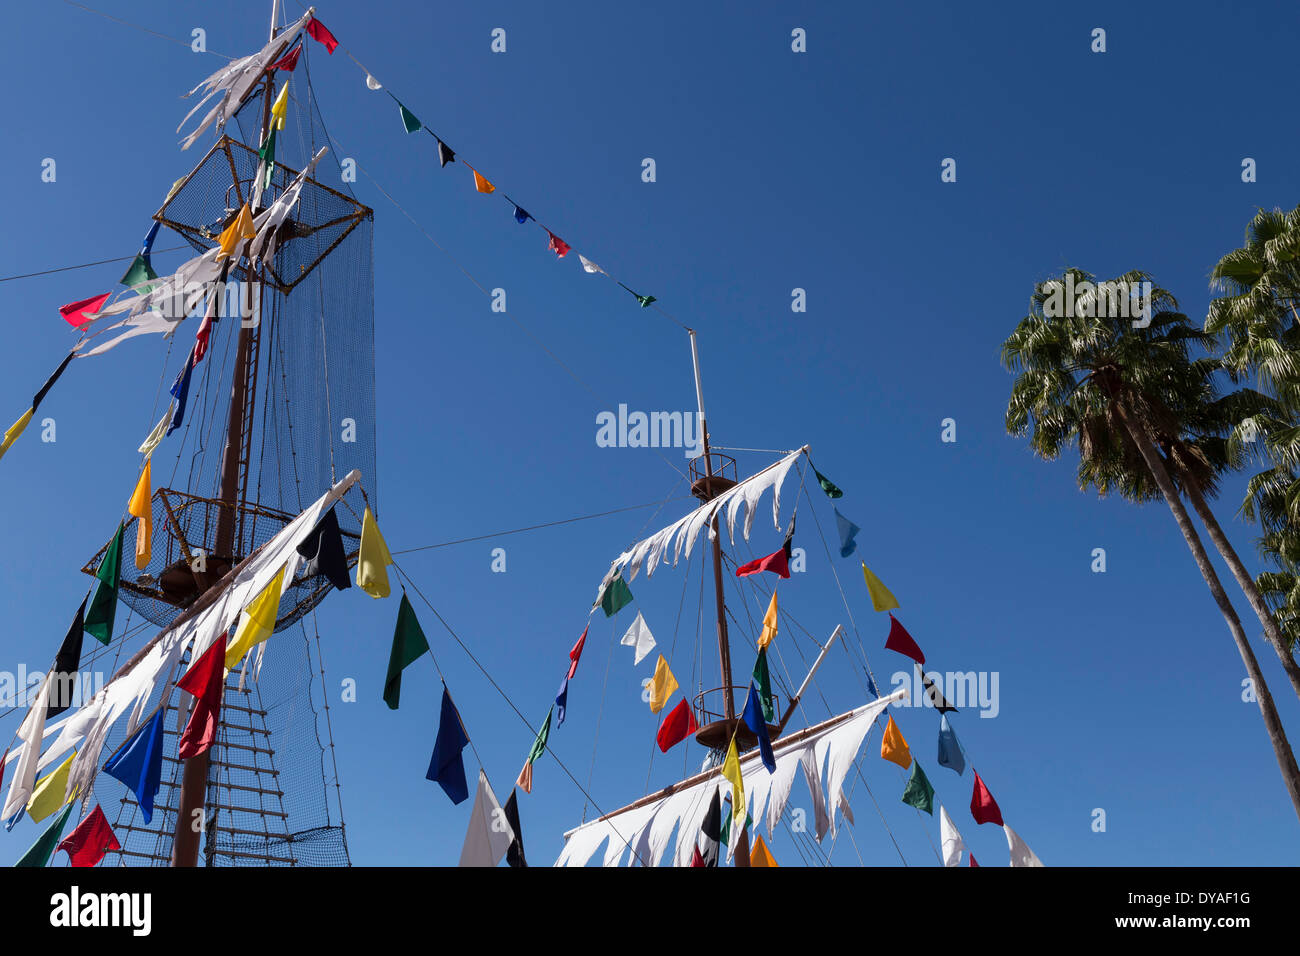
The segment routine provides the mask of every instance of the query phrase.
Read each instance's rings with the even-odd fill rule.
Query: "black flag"
[[[67,710],[71,705],[77,683],[83,640],[83,619],[86,607],[86,602],[84,598],[57,654],[49,679],[53,681],[46,717],[47,720]]]
[[[323,574],[336,589],[343,590],[351,586],[345,551],[335,509],[331,508],[298,546],[296,550],[305,561],[301,573],[304,579]]]
[[[438,138],[437,142],[439,159],[442,169],[449,163],[455,162],[455,152],[442,141]]]
[[[516,792],[513,788],[504,809],[505,816],[514,833],[514,838],[507,850],[506,858],[509,866],[516,868],[527,867],[522,840],[522,834],[517,807]]]

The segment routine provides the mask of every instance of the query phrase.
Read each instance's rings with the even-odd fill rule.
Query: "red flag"
[[[922,666],[925,662],[925,656],[919,647],[910,635],[891,613],[891,629],[885,645],[886,649],[890,649],[909,657]]]
[[[71,834],[58,844],[57,849],[66,851],[70,858],[70,865],[74,867],[93,867],[102,860],[107,851],[121,848],[99,804],[94,809],[74,830]]]
[[[91,320],[88,314],[98,311],[109,298],[111,293],[106,293],[62,306],[59,310],[61,316],[73,326],[81,327]]]
[[[318,20],[313,17],[306,25],[306,30],[311,37],[324,45],[327,49],[328,53],[332,54],[339,43],[332,33]]]
[[[980,867],[976,860],[973,854],[969,854],[969,867]]]
[[[558,258],[562,258],[569,252],[571,247],[568,244],[548,230],[549,241],[548,248],[556,253]]]
[[[589,627],[588,625],[577,642],[571,650],[569,656],[571,662],[569,670],[567,675],[567,679],[573,679],[583,650],[585,645],[585,641]]]
[[[199,328],[196,333],[196,343],[194,349],[194,359],[195,363],[202,360],[208,348],[212,324],[211,316],[205,316]]]
[[[788,563],[789,555],[784,548],[768,556],[753,560],[737,568],[736,576],[741,577],[764,571],[771,571],[777,574],[782,578],[790,578]]]
[[[698,847],[699,846],[694,847],[690,867],[705,867],[706,865]]]
[[[302,46],[298,45],[279,60],[272,64],[267,68],[267,72],[281,70],[291,72],[295,71],[298,60],[302,50]]]
[[[971,813],[977,824],[994,823],[1000,826],[1004,825],[1000,810],[996,802],[977,772],[974,775],[974,786],[971,804]]]
[[[657,735],[657,742],[661,752],[666,752],[689,735],[697,731],[698,727],[691,708],[683,698],[665,719]]]
[[[189,720],[180,739],[178,754],[181,758],[194,757],[207,751],[215,739],[224,689],[224,663],[226,652],[226,636],[222,633],[216,641],[190,668],[176,686],[192,694],[197,698]]]
[[[2,788],[9,749],[7,747],[3,758],[0,758],[0,788]]]

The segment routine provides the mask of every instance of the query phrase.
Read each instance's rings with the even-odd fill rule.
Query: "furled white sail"
[[[220,94],[220,98],[199,124],[182,142],[182,149],[186,150],[211,126],[221,129],[237,111],[254,87],[263,79],[267,68],[281,51],[290,44],[312,16],[310,11],[297,21],[284,29],[258,52],[231,62],[214,73],[184,96],[188,97],[201,90],[205,93],[176,128],[178,133],[196,112],[213,97]]]
[[[784,813],[796,771],[803,768],[823,809],[848,803],[842,786],[871,724],[886,707],[907,697],[906,687],[895,692],[784,741],[773,742],[777,772],[769,775],[756,749],[740,757],[743,782],[757,830],[766,804],[769,838]],[[676,837],[673,865],[688,866],[710,798],[719,783],[721,767],[702,775],[693,783],[659,799],[580,826],[566,834],[566,844],[555,866],[584,867],[608,839],[611,843],[605,854],[605,865],[616,865],[630,846],[628,865],[659,866],[675,829]]]
[[[735,522],[741,507],[746,508],[742,535],[748,540],[758,502],[770,487],[773,491],[773,518],[776,529],[781,531],[780,516],[781,489],[787,473],[798,458],[808,452],[808,446],[803,446],[765,469],[739,483],[669,526],[635,544],[614,561],[601,584],[601,591],[621,570],[625,581],[631,582],[644,564],[648,577],[665,557],[668,549],[674,547],[672,565],[676,565],[683,552],[689,558],[701,530],[707,527],[710,541],[713,537],[713,519],[721,515],[725,507],[728,532],[733,545],[735,540]]]

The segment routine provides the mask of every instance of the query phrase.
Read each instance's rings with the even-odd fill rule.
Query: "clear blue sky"
[[[1000,715],[958,714],[954,726],[1011,824],[1047,864],[1286,864],[1294,859],[1298,831],[1255,705],[1241,702],[1242,664],[1166,508],[1097,500],[1076,490],[1073,458],[1042,464],[1001,424],[1011,380],[998,363],[999,344],[1025,312],[1034,282],[1069,265],[1104,275],[1145,268],[1202,318],[1212,263],[1238,243],[1255,207],[1294,206],[1298,195],[1290,52],[1297,17],[1287,4],[969,4],[457,4],[322,4],[319,17],[389,89],[569,243],[699,330],[713,438],[729,447],[812,448],[817,465],[848,492],[839,508],[862,527],[860,553],[901,599],[899,615],[938,669],[999,673]],[[691,409],[694,397],[686,335],[609,283],[547,253],[541,232],[517,227],[502,202],[475,194],[463,166],[439,170],[429,137],[404,135],[390,99],[368,90],[353,62],[311,47],[312,74],[331,133],[471,274],[509,293],[509,309],[595,391],[583,388],[509,321],[362,176],[355,191],[375,212],[379,520],[394,551],[651,501],[667,495],[676,475],[652,450],[596,448],[595,415],[604,408]],[[10,7],[0,41],[6,71],[0,272],[11,275],[133,253],[162,194],[202,154],[175,146],[186,91],[221,61],[62,3]],[[0,548],[0,668],[46,667],[88,582],[78,570],[110,532],[136,476],[163,345],[149,337],[72,368],[41,409],[58,420],[58,442],[43,445],[34,426],[0,464],[4,548]],[[356,590],[329,597],[320,614],[352,858],[358,864],[454,864],[469,815],[423,778],[436,730],[439,682],[426,661],[409,670],[399,712],[379,698],[398,601],[374,602]],[[639,512],[412,555],[403,563],[534,725],[543,718],[603,572],[650,517]],[[0,357],[0,410],[9,424],[71,342],[56,307],[114,285],[122,263],[0,284],[7,339]],[[614,647],[592,792],[606,810],[643,794],[654,728],[626,649]],[[469,730],[503,801],[532,740],[526,729],[426,609],[418,609]],[[241,55],[263,42],[269,5],[99,1],[103,10],[175,38],[203,26],[212,50]],[[596,620],[552,750],[586,781],[607,659],[635,609]],[[980,863],[1006,865],[1003,834],[969,818],[971,781],[935,764],[936,713],[905,709],[898,723]],[[548,755],[520,806],[531,861],[553,862],[585,801]],[[821,638],[846,617],[804,502],[797,543],[809,549],[809,572],[782,585],[782,602]],[[939,824],[898,803],[906,774],[871,755],[862,766],[908,863],[933,866]],[[889,620],[871,613],[855,559],[835,561],[881,684],[907,661],[883,648]],[[632,586],[662,647],[671,647],[685,566]],[[879,816],[858,788],[856,847],[868,864],[899,864]],[[1300,744],[1300,707],[1261,640],[1255,647],[1294,741]],[[842,651],[819,683],[835,711],[863,702]],[[671,664],[686,684],[695,634],[697,557]],[[1252,529],[1234,518],[1245,476],[1227,481],[1219,511],[1241,553],[1253,557]],[[0,839],[0,861],[13,861],[39,832],[29,821]],[[682,771],[681,749],[654,761],[649,785],[662,787]],[[755,524],[754,553],[780,546],[765,512]],[[717,681],[708,603],[702,629],[708,687]],[[359,703],[336,700],[343,679],[357,679]],[[772,846],[782,864],[799,860],[786,835]],[[1106,28],[1108,53],[1089,52],[1092,28]],[[808,53],[790,52],[792,28],[807,29]],[[57,183],[40,182],[42,158],[58,160]],[[1258,183],[1241,183],[1242,158],[1258,161]],[[939,182],[944,157],[957,159],[958,182]],[[940,443],[943,418],[956,418],[958,442]],[[807,289],[807,313],[790,311],[792,288]],[[642,158],[656,159],[658,182],[640,182]],[[507,53],[489,51],[494,27],[507,30]],[[507,573],[490,571],[495,546],[507,549]],[[1096,547],[1106,548],[1108,572],[1089,571]],[[835,519],[819,494],[818,517],[828,533]],[[1106,833],[1090,828],[1096,807],[1107,811]],[[833,861],[858,862],[843,837]]]

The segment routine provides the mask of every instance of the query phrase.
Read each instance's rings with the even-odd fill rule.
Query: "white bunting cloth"
[[[480,768],[476,795],[459,863],[459,867],[495,867],[505,855],[514,838],[514,832],[489,783],[485,773]]]
[[[940,815],[941,847],[944,867],[955,867],[960,866],[962,854],[968,850],[948,813],[945,808],[940,806]]]
[[[1039,859],[1021,838],[1008,826],[1004,825],[1003,828],[1008,841],[1010,853],[1010,867],[1043,867],[1043,863]]]
[[[36,781],[39,750],[39,743],[43,739],[45,718],[49,703],[53,673],[46,676],[18,732],[18,736],[24,743],[23,750],[13,774],[10,788],[1,816],[8,819],[24,809],[31,798]]]
[[[656,642],[640,611],[619,643],[623,646],[635,647],[635,656],[634,665],[639,665],[644,658],[656,647]]]

